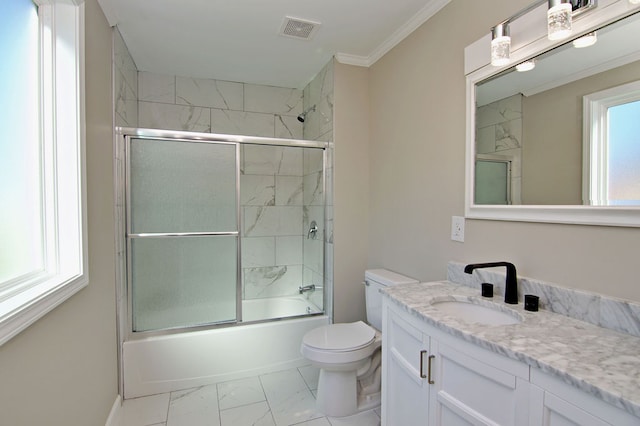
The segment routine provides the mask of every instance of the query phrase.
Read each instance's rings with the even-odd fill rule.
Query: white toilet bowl
[[[365,302],[368,325],[361,321],[350,323],[338,323],[317,328],[305,334],[301,347],[301,354],[320,369],[316,404],[317,410],[331,417],[342,417],[352,415],[358,412],[378,407],[381,399],[381,349],[382,339],[379,331],[382,327],[382,296],[380,292],[383,288],[392,285],[414,283],[418,281],[385,269],[365,270]]]
[[[376,330],[363,322],[359,321],[354,323],[336,324],[316,328],[305,335],[301,347],[301,353],[317,367],[320,368],[316,405],[319,411],[330,416],[341,417],[350,415],[362,410],[375,407],[379,404],[379,399],[363,398],[359,401],[358,378],[375,368],[379,368],[379,358],[377,366],[371,365],[372,356],[381,346],[381,339]]]

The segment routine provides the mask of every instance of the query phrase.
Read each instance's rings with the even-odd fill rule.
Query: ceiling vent
[[[321,24],[319,22],[315,22],[298,18],[290,17],[286,16],[280,29],[280,35],[281,35],[298,39],[310,40],[315,34]]]

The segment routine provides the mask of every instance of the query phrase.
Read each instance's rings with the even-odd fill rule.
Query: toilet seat
[[[320,366],[335,369],[343,369],[356,368],[372,354],[378,346],[375,329],[362,322],[335,324],[320,327],[309,332],[304,336],[300,351],[306,358]]]
[[[319,327],[307,333],[303,339],[303,344],[313,348],[325,351],[336,351],[340,352],[357,350],[365,347],[371,344],[375,338],[375,329],[360,321],[352,323],[347,323],[333,324]]]

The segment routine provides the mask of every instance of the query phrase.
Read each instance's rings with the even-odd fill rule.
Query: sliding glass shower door
[[[131,137],[127,145],[127,179],[129,187],[127,205],[127,232],[128,256],[132,328],[135,332],[234,322],[240,317],[239,284],[239,220],[238,205],[239,149],[236,143]]]

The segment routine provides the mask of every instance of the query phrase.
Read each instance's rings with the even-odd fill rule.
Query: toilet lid
[[[305,345],[319,349],[341,351],[357,349],[371,343],[375,337],[375,330],[361,321],[351,323],[343,323],[324,326],[314,329],[309,332],[304,336],[303,341]]]

